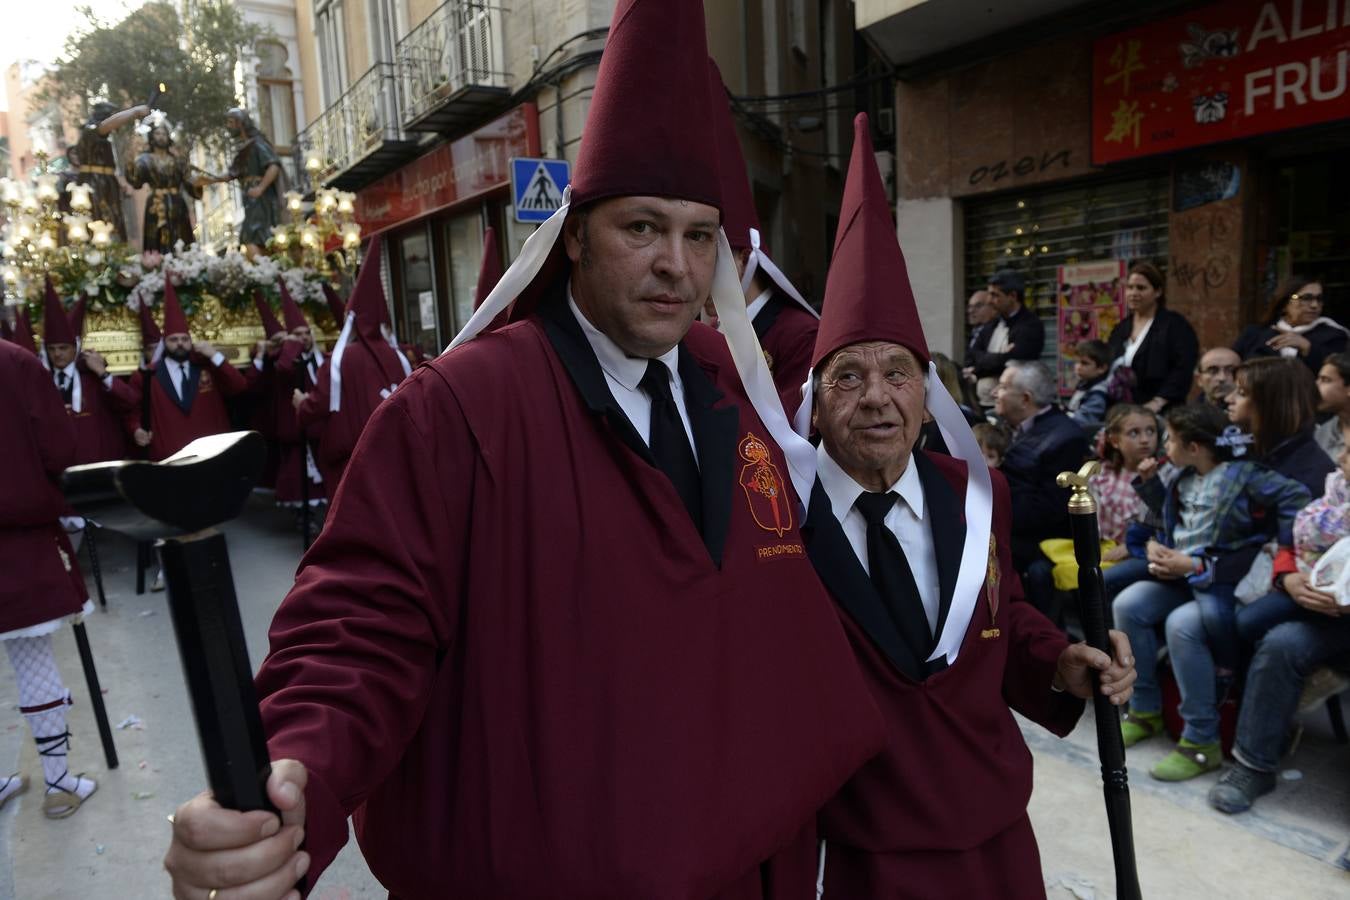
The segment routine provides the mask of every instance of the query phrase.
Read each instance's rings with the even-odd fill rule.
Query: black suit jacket
[[[1156,311],[1153,324],[1136,353],[1131,367],[1135,375],[1133,402],[1143,404],[1160,395],[1171,404],[1185,403],[1192,386],[1199,351],[1197,335],[1186,317],[1160,306]],[[1133,316],[1127,315],[1111,333],[1108,343],[1113,359],[1122,358],[1132,330]]]
[[[968,364],[974,368],[977,377],[1000,376],[1008,360],[1039,360],[1044,346],[1045,328],[1037,315],[1024,305],[1015,315],[1005,319],[1009,332],[1009,341],[1014,346],[1010,352],[994,353],[987,350],[997,320],[988,324],[977,337],[969,355]]]

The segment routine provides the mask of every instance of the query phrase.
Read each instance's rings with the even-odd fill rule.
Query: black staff
[[[140,428],[150,434],[152,421],[152,383],[154,375],[154,367],[150,354],[143,352],[141,364]],[[147,541],[139,541],[137,545],[136,580],[136,595],[142,595],[145,589],[145,573],[153,562],[153,555],[151,543]],[[148,445],[141,450],[142,458],[149,459],[150,449]]]
[[[163,462],[123,461],[68,468],[62,482],[68,500],[86,517],[95,515],[104,527],[141,540],[157,540],[165,569],[169,604],[211,788],[220,805],[236,810],[273,809],[265,790],[271,769],[233,585],[225,537],[214,527],[239,515],[261,473],[266,457],[265,443],[256,432],[239,432],[198,439]]]
[[[1098,671],[1090,670],[1093,686],[1093,699],[1098,747],[1119,900],[1138,900],[1141,896],[1135,858],[1127,770],[1118,708],[1100,690]],[[1096,503],[1088,489],[1088,478],[1100,471],[1100,464],[1095,461],[1086,464],[1077,472],[1063,472],[1055,479],[1060,487],[1073,490],[1068,505],[1078,573],[1078,601],[1080,617],[1086,641],[1092,647],[1112,656],[1106,619],[1108,610],[1100,564],[1100,542]]]

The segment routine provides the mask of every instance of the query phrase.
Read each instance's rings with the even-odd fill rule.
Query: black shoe
[[[1208,801],[1212,807],[1226,814],[1240,813],[1249,810],[1257,798],[1271,792],[1275,788],[1276,778],[1274,773],[1261,772],[1247,767],[1239,763],[1234,763],[1232,767],[1226,770],[1208,794]]]

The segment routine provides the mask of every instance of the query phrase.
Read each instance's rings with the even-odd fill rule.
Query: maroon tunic
[[[196,438],[230,431],[232,427],[224,399],[244,390],[248,386],[244,376],[229,364],[218,367],[202,362],[194,355],[191,371],[198,375],[194,390],[190,384],[185,400],[180,402],[173,388],[171,377],[163,360],[151,372],[149,388],[151,392],[151,440],[149,453],[151,460],[160,460],[176,452]],[[130,386],[138,398],[144,387],[145,374],[138,370],[131,375]],[[132,430],[140,426],[138,402],[136,414],[126,420]]]
[[[392,347],[382,341],[371,341],[355,331],[344,350],[341,362],[341,403],[337,413],[330,412],[331,354],[324,361],[313,389],[297,411],[299,424],[319,438],[317,462],[330,498],[334,496],[348,461],[371,415],[393,388],[403,380],[404,373]]]
[[[1083,700],[1051,690],[1058,658],[1068,642],[1053,624],[1022,598],[1009,555],[1009,495],[1006,483],[996,471],[993,534],[997,549],[996,603],[990,604],[988,580],[977,604],[956,662],[920,682],[905,673],[909,661],[869,602],[870,581],[845,538],[822,487],[817,485],[804,534],[813,561],[841,608],[841,618],[886,721],[889,739],[885,752],[868,762],[820,813],[821,836],[826,842],[825,898],[1019,898],[1044,896],[1043,878],[1026,810],[1032,787],[1032,758],[1009,707],[1062,736],[1072,730],[1084,708]],[[915,451],[936,546],[940,583],[949,599],[964,539],[965,464],[944,455]]]
[[[800,398],[800,389],[808,376],[818,328],[818,319],[800,307],[795,300],[775,287],[773,296],[756,316],[752,323],[767,358],[779,396],[794,398],[788,413],[796,408],[795,398]]]
[[[304,460],[306,440],[317,449],[317,439],[323,429],[322,424],[312,424],[303,429],[291,397],[295,389],[308,393],[313,390],[317,380],[302,360],[300,342],[287,341],[273,363],[270,382],[271,404],[273,411],[273,431],[277,445],[276,500],[280,503],[300,503],[304,497],[304,479],[308,477]],[[308,500],[320,500],[325,498],[325,484],[311,480],[308,489]]]
[[[123,424],[127,416],[138,410],[138,396],[128,383],[115,377],[111,379],[111,387],[105,387],[102,380],[80,366],[77,370],[81,381],[81,411],[77,413],[67,408],[76,428],[76,452],[74,464],[83,464],[128,458],[130,450]]]
[[[0,422],[0,459],[4,459],[5,487],[0,492],[0,579],[0,633],[24,629],[79,612],[87,596],[72,549],[58,521],[66,503],[56,483],[61,472],[76,460],[76,425],[67,414],[51,376],[35,356],[12,342],[0,342]]]
[[[376,411],[357,448],[323,534],[305,558],[294,589],[279,609],[258,683],[273,758],[295,757],[308,765],[307,840],[317,874],[344,842],[349,813],[371,870],[396,897],[526,898],[812,900],[815,848],[804,828],[820,804],[880,745],[879,721],[836,617],[799,540],[784,460],[745,396],[722,338],[698,324],[682,344],[680,367],[702,473],[705,525],[700,535],[673,486],[623,416],[577,323],[557,298],[535,316],[476,339],[421,368]]]

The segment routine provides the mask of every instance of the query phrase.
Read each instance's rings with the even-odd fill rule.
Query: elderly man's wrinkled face
[[[653,197],[627,196],[597,202],[586,211],[569,217],[564,233],[567,253],[573,263],[572,286],[575,301],[588,320],[633,357],[655,358],[667,352],[685,336],[710,294],[717,254],[720,217],[717,208],[694,202]]]
[[[1030,393],[1017,384],[1015,371],[1008,367],[1001,375],[995,389],[995,413],[1007,421],[1011,426],[1015,427],[1028,418],[1036,411]]]
[[[925,387],[923,366],[910,350],[895,343],[876,341],[849,345],[835,352],[823,367],[812,419],[831,457],[858,482],[870,490],[886,490],[902,475],[917,441],[925,416]]]

